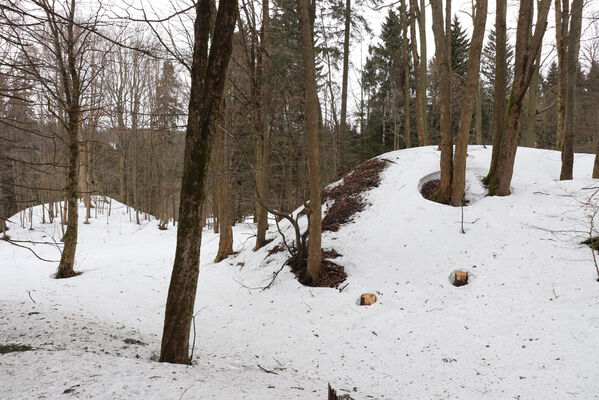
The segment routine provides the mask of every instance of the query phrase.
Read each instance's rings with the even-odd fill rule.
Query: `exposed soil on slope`
[[[344,175],[342,182],[330,189],[325,188],[322,192],[322,198],[323,202],[328,201],[332,203],[327,210],[325,216],[322,221],[322,231],[338,231],[341,225],[351,221],[354,215],[364,209],[366,204],[362,194],[371,189],[380,185],[380,174],[388,165],[391,161],[384,159],[372,159],[363,162],[357,166],[354,170]]]

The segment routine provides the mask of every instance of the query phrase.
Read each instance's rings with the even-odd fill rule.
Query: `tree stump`
[[[455,286],[459,287],[468,284],[468,272],[462,271],[455,271],[454,283],[454,287]]]
[[[365,293],[361,295],[360,300],[360,305],[364,305],[367,306],[371,305],[375,303],[377,298],[375,294],[367,293]]]

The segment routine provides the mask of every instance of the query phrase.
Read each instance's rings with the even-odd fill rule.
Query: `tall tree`
[[[345,19],[343,51],[343,62],[342,81],[340,127],[337,143],[337,174],[340,175],[344,172],[344,142],[347,135],[348,128],[347,119],[347,106],[348,88],[349,66],[350,45],[351,25],[351,0],[346,0],[344,17]]]
[[[262,25],[260,41],[261,46],[259,56],[257,83],[262,87],[255,92],[262,95],[261,103],[260,112],[260,119],[256,153],[256,167],[257,171],[256,176],[257,194],[259,199],[256,203],[256,213],[257,231],[255,249],[259,249],[266,244],[266,232],[268,228],[268,215],[266,210],[260,202],[268,202],[269,186],[270,162],[269,164],[270,151],[272,107],[272,63],[271,44],[269,0],[263,0],[262,5]]]
[[[420,55],[418,52],[418,42],[416,32],[416,24],[418,20],[418,26],[424,23],[420,21],[425,16],[421,16],[421,12],[416,0],[410,0],[410,39],[411,49],[414,67],[414,78],[416,89],[416,119],[418,139],[418,145],[423,146],[427,144],[427,99],[426,93],[427,73],[426,66],[427,62],[426,57],[426,44],[421,45]],[[425,32],[420,31],[420,41],[426,40]]]
[[[189,338],[197,287],[202,231],[202,216],[201,210],[204,204],[207,170],[221,105],[229,61],[232,53],[234,31],[238,13],[236,0],[220,0],[214,26],[212,41],[209,47],[210,27],[213,13],[210,0],[201,0],[195,6],[196,16],[194,24],[194,40],[191,73],[191,83],[185,144],[185,150],[179,212],[176,252],[167,299],[160,357],[160,361],[184,364],[190,364],[189,349]]]
[[[441,156],[440,167],[441,167],[440,190],[436,196],[436,200],[442,203],[449,203],[451,195],[451,185],[453,169],[453,137],[451,119],[451,65],[452,61],[451,52],[451,28],[449,25],[451,10],[451,0],[447,0],[446,4],[445,19],[443,15],[442,0],[431,0],[433,24],[433,30],[435,42],[435,55],[439,72],[439,93],[441,145],[440,143]]]
[[[578,70],[578,57],[580,45],[581,29],[583,5],[583,0],[573,0],[571,10],[570,21],[568,31],[568,41],[566,51],[566,71],[565,75],[566,81],[565,83],[566,89],[564,134],[562,154],[562,163],[560,175],[560,180],[571,180],[573,177],[573,160],[574,123],[576,78]],[[563,22],[567,23],[567,20]]]
[[[461,106],[461,113],[459,123],[452,177],[451,205],[456,206],[463,205],[463,200],[465,189],[465,177],[467,148],[469,140],[473,114],[479,82],[479,74],[481,54],[487,15],[487,0],[477,0],[474,17],[474,27],[468,60],[465,88]]]
[[[402,31],[402,43],[403,79],[403,92],[404,114],[404,143],[406,148],[411,147],[411,120],[410,97],[410,60],[408,54],[409,54],[408,23],[408,14],[405,0],[401,0],[400,4],[400,8]],[[400,149],[398,145],[396,149]]]
[[[310,14],[310,0],[297,0],[303,64],[306,112],[304,126],[306,138],[309,190],[309,196],[310,200],[308,213],[309,223],[309,234],[307,267],[304,279],[305,283],[317,283],[321,277],[321,204],[319,134],[319,110],[316,81],[312,21]]]
[[[547,25],[547,17],[552,0],[540,0],[537,12],[537,18],[533,35],[529,33],[533,21],[534,5],[534,0],[522,0],[520,4],[516,37],[516,47],[514,81],[510,94],[507,107],[504,133],[499,145],[499,151],[497,165],[493,170],[493,163],[486,178],[489,188],[489,194],[503,196],[510,194],[510,186],[518,143],[519,129],[523,100],[531,81],[536,65],[537,55],[541,48],[543,38]],[[498,37],[500,30],[498,25]]]

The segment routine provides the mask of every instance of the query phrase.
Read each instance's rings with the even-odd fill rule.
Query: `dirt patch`
[[[148,344],[143,342],[143,341],[131,338],[127,338],[123,341],[127,344],[134,345],[138,345],[145,346]]]
[[[285,245],[282,243],[276,244],[273,248],[268,251],[267,256],[268,257],[269,257],[277,253],[285,251],[286,249]]]
[[[325,215],[322,221],[322,231],[338,231],[341,225],[351,221],[353,216],[364,209],[366,204],[362,194],[371,189],[380,185],[380,174],[388,165],[391,161],[384,159],[372,159],[359,164],[355,169],[344,176],[342,182],[330,189],[325,188],[322,192],[322,198],[323,202],[328,201],[332,202]]]
[[[338,265],[327,258],[336,258],[342,256],[333,249],[331,250],[322,252],[321,273],[321,279],[317,282],[312,282],[307,286],[318,287],[323,287],[338,288],[341,283],[344,282],[347,276],[342,265]],[[298,279],[301,283],[306,271],[306,266],[299,266],[296,258],[292,256],[287,262],[297,279]]]
[[[0,345],[0,354],[5,354],[15,352],[23,352],[27,351],[34,350],[34,348],[28,345],[10,344],[6,344],[8,345]]]
[[[433,180],[429,181],[422,185],[421,191],[421,195],[426,199],[428,200],[432,200],[433,195],[439,191],[440,189],[440,179],[435,179],[437,180]]]

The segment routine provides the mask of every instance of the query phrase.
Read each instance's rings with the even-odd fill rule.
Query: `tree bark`
[[[408,46],[408,21],[407,10],[405,0],[402,0],[400,4],[402,29],[403,30],[402,37],[402,52],[403,70],[404,74],[403,78],[404,114],[404,143],[406,148],[411,148],[411,121],[410,98],[410,64],[408,56],[409,51]]]
[[[233,242],[231,202],[230,199],[231,195],[230,190],[229,173],[229,157],[227,149],[227,139],[225,131],[219,128],[217,131],[218,138],[217,139],[216,160],[218,175],[216,181],[216,185],[218,209],[219,239],[219,245],[217,255],[214,262],[218,263],[233,253]]]
[[[297,0],[304,76],[306,113],[304,123],[306,141],[309,189],[309,235],[307,268],[304,283],[317,283],[321,276],[321,203],[319,139],[319,129],[318,118],[319,114],[316,82],[312,27],[309,0]]]
[[[476,145],[483,145],[483,137],[482,122],[483,118],[482,113],[482,89],[480,79],[479,79],[477,87],[476,96],[476,112],[475,123]]]
[[[516,38],[516,47],[514,77],[514,81],[508,102],[506,128],[502,139],[496,168],[494,172],[490,171],[488,177],[489,195],[505,196],[510,194],[510,186],[518,143],[520,121],[523,105],[523,100],[530,84],[536,66],[537,54],[541,51],[542,41],[547,25],[547,17],[552,0],[540,0],[533,37],[529,33],[533,21],[534,4],[533,0],[522,0],[520,5]]]
[[[497,166],[501,144],[505,130],[506,112],[507,71],[507,42],[506,38],[507,26],[506,22],[507,6],[507,0],[496,0],[496,20],[495,24],[496,30],[496,59],[494,91],[494,129],[492,141],[492,157],[489,172],[483,181],[488,186],[491,176],[495,174]]]
[[[420,11],[418,17],[419,34],[420,44],[420,83],[419,87],[421,94],[421,103],[420,101],[422,124],[423,128],[422,143],[421,145],[427,145],[429,141],[428,113],[427,108],[428,104],[427,99],[428,63],[427,54],[426,31],[426,21],[425,2],[424,0],[420,0]]]
[[[186,134],[183,173],[181,189],[176,251],[166,306],[160,358],[162,362],[189,364],[189,338],[198,279],[202,228],[202,207],[204,203],[206,176],[219,110],[221,104],[228,66],[232,51],[234,30],[237,18],[237,0],[220,0],[209,56],[207,57],[211,13],[209,0],[200,0],[196,6],[196,17],[194,25],[194,43],[191,74],[191,84]]]
[[[536,147],[536,124],[537,104],[537,100],[540,76],[540,51],[537,57],[537,65],[533,74],[530,86],[528,90],[527,113],[526,128],[524,135],[523,145],[527,147]]]
[[[414,78],[416,89],[416,119],[418,142],[418,146],[424,146],[426,143],[426,83],[422,86],[422,80],[427,78],[422,76],[420,63],[426,63],[426,59],[421,59],[418,53],[416,31],[416,24],[418,16],[420,13],[416,0],[410,0],[410,27],[411,49],[414,67]]]
[[[340,176],[344,173],[344,143],[348,128],[347,119],[347,108],[348,86],[349,62],[351,23],[351,0],[346,0],[345,11],[345,26],[343,52],[343,61],[342,82],[340,128],[337,139],[337,175]]]
[[[437,60],[439,72],[439,90],[440,122],[441,142],[440,146],[441,154],[440,169],[441,167],[440,190],[435,197],[437,201],[448,204],[451,196],[451,185],[453,169],[453,138],[451,122],[451,64],[450,27],[444,26],[444,20],[441,0],[431,0],[433,24],[433,30],[435,42],[435,55]],[[451,12],[451,1],[448,0],[446,4],[446,13]],[[450,19],[446,15],[445,24]]]
[[[13,162],[10,160],[8,152],[4,144],[4,140],[0,140],[0,231],[4,231],[10,228],[5,222],[17,212],[17,206],[15,192],[14,179]]]
[[[578,69],[578,57],[580,45],[581,28],[583,5],[583,0],[573,0],[571,10],[570,25],[568,37],[567,58],[565,118],[565,127],[562,155],[562,163],[560,175],[560,180],[569,180],[573,179],[573,163],[574,159],[573,152],[574,130],[574,117],[576,97],[575,98],[576,81],[576,77]]]
[[[258,78],[261,86],[262,100],[262,106],[260,109],[259,139],[257,149],[257,168],[259,168],[256,181],[258,198],[262,201],[268,202],[269,196],[269,183],[270,165],[269,161],[272,108],[272,72],[269,0],[263,0],[262,5],[261,55],[261,67],[258,72]],[[265,208],[258,202],[256,202],[257,234],[256,239],[255,250],[264,246],[266,242],[266,232],[268,229],[268,214]]]
[[[79,185],[78,179],[79,159],[79,132],[81,112],[80,106],[81,92],[81,85],[76,56],[74,31],[75,27],[75,2],[73,1],[70,6],[64,27],[66,38],[64,48],[61,45],[59,37],[61,34],[59,26],[55,21],[56,16],[50,9],[46,12],[49,19],[55,22],[53,25],[54,45],[63,90],[67,119],[66,127],[67,139],[67,152],[68,162],[65,187],[65,201],[68,208],[67,224],[66,231],[63,238],[64,244],[59,264],[55,278],[67,278],[77,275],[74,269],[74,265],[78,234],[78,207]],[[64,50],[66,63],[62,55]]]
[[[480,59],[484,36],[487,14],[487,0],[477,0],[474,21],[474,26],[470,49],[465,86],[461,106],[461,112],[460,116],[453,168],[452,182],[451,205],[455,206],[459,206],[463,205],[463,201],[465,189],[465,179],[467,148],[469,140],[476,98],[476,94],[479,84]]]
[[[569,8],[570,0],[555,0],[556,34],[556,46],[558,62],[558,83],[557,112],[556,143],[556,149],[561,150],[563,145],[565,129],[565,116],[566,86],[567,75],[566,66],[566,59],[568,40],[568,18],[570,14]]]

